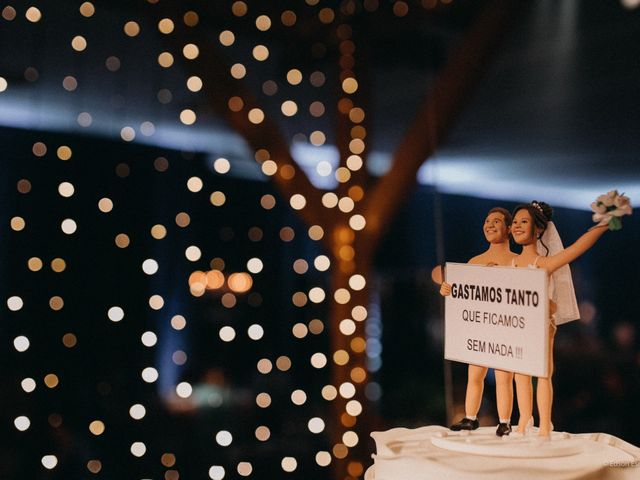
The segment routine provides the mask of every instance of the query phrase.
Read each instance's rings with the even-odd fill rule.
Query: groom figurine
[[[483,232],[490,246],[485,252],[470,259],[467,263],[488,266],[510,266],[516,254],[511,252],[509,244],[509,235],[512,217],[509,211],[500,207],[495,207],[489,211],[484,223]],[[469,364],[465,403],[465,417],[450,427],[453,431],[466,430],[475,430],[480,426],[477,417],[483,395],[484,381],[489,368]],[[499,421],[496,432],[498,436],[508,435],[512,430],[510,421],[513,405],[513,373],[495,369],[496,383],[496,396]],[[436,282],[441,284],[440,292],[444,297],[451,294],[451,286],[437,277],[441,276],[441,272],[434,272],[433,277]]]

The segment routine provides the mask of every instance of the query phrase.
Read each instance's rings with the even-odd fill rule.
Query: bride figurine
[[[632,213],[629,199],[613,190],[606,195],[602,195],[592,205],[594,221],[600,222],[590,229],[574,243],[564,249],[555,224],[551,221],[553,210],[547,203],[535,201],[515,207],[511,232],[514,241],[522,247],[522,252],[513,259],[512,266],[519,268],[540,268],[545,270],[549,276],[550,321],[549,338],[549,366],[547,377],[539,377],[536,394],[539,416],[539,426],[538,435],[545,439],[549,438],[553,428],[551,420],[553,397],[552,377],[553,373],[553,346],[557,325],[579,319],[579,314],[569,264],[593,246],[596,242],[608,229],[616,230],[621,228],[620,216]],[[516,389],[520,414],[517,432],[523,435],[532,423],[533,397],[531,376],[515,373]]]

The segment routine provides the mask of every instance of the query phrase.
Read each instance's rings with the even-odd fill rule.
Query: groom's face
[[[483,228],[486,240],[490,243],[503,243],[508,241],[509,227],[506,225],[504,215],[499,212],[492,212],[486,217]]]

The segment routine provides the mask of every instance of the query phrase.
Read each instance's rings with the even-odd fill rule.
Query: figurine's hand
[[[431,277],[434,283],[441,285],[443,281],[443,277],[444,275],[443,271],[444,269],[441,265],[437,265],[432,269],[431,273]]]
[[[451,285],[445,282],[443,282],[440,289],[440,294],[443,296],[447,296],[451,294]]]

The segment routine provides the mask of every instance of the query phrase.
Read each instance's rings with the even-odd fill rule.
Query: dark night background
[[[255,161],[254,151],[214,110],[209,99],[183,88],[188,68],[161,69],[154,63],[158,52],[175,47],[156,31],[157,4],[140,0],[133,2],[96,2],[96,16],[87,19],[77,14],[81,2],[11,2],[15,18],[2,5],[0,77],[9,85],[0,95],[0,370],[2,435],[0,479],[152,478],[170,480],[198,478],[228,478],[328,478],[331,467],[320,466],[316,452],[333,452],[328,428],[312,433],[309,420],[332,417],[330,328],[327,301],[295,306],[292,296],[319,286],[330,294],[330,272],[313,266],[318,256],[331,254],[307,234],[309,228]],[[613,1],[526,1],[448,136],[421,170],[376,251],[368,281],[367,358],[368,376],[362,415],[374,430],[448,423],[445,372],[453,374],[451,413],[462,415],[467,366],[443,361],[442,300],[430,277],[431,268],[443,261],[463,262],[487,248],[481,229],[486,214],[494,205],[509,208],[534,199],[549,202],[565,246],[593,225],[588,203],[614,187],[639,202],[640,12]],[[621,232],[609,232],[571,267],[583,319],[560,327],[555,343],[554,420],[556,431],[606,432],[638,445],[640,434],[632,420],[640,400],[638,243],[640,224],[637,214],[624,218]],[[357,2],[354,33],[366,74],[371,137],[367,167],[373,184],[389,167],[390,159],[419,103],[455,46],[486,2]],[[260,39],[271,47],[271,62],[249,68],[247,84],[259,92],[263,80],[285,75],[289,67],[335,75],[338,48],[329,27],[313,18],[319,8],[345,9],[348,2],[284,2],[268,6],[249,1],[249,17],[231,16],[231,1],[207,5],[193,0],[180,8],[201,11],[200,32],[214,40],[222,29],[234,29],[237,39],[228,59],[252,65],[246,50]],[[323,190],[333,187],[313,172],[318,161],[335,161],[335,84],[296,89],[282,81],[276,97],[259,94],[272,115],[284,98],[298,98],[302,106],[320,98],[327,106],[326,116],[280,119],[280,126],[307,175]],[[229,288],[190,295],[190,273],[222,266],[223,273],[246,271],[249,258],[260,258],[264,265],[247,293],[235,293],[229,305]],[[481,424],[495,424],[495,389],[489,374],[480,415]],[[286,7],[298,11],[297,37],[275,21]],[[275,18],[272,32],[255,32],[255,11]],[[306,140],[313,129],[327,129],[327,144],[314,150]],[[135,18],[143,28],[136,40],[124,36],[121,25]],[[178,122],[179,112],[189,106],[199,114],[191,128]],[[69,40],[82,33],[90,43],[83,55],[72,51]],[[41,22],[26,21],[24,12],[33,3],[46,12]],[[211,167],[217,157],[229,158],[232,172],[222,175]],[[116,54],[123,65],[118,72],[105,70],[105,58]],[[68,217],[78,222],[75,234],[63,234],[59,223]],[[156,259],[160,270],[151,276],[141,270],[144,259]],[[188,399],[176,396],[175,386],[186,381],[194,388]],[[107,311],[120,305],[126,313],[121,322],[109,321]],[[59,183],[72,182],[76,192],[67,199],[58,194]],[[125,124],[137,128],[136,142],[120,139]],[[151,366],[160,373],[156,382],[142,381],[141,372]],[[28,337],[30,347],[22,353],[13,346],[16,336]],[[59,146],[70,146],[73,156],[64,162],[55,155]],[[147,415],[136,421],[129,412],[133,405],[143,404]],[[226,194],[224,205],[215,207],[208,198],[213,191]],[[101,213],[97,203],[105,196],[113,201],[113,211]],[[184,255],[189,246],[198,246],[202,257],[191,262]],[[297,459],[295,473],[282,472],[284,457]],[[166,226],[166,237],[156,240],[149,231],[156,224]],[[158,342],[148,347],[140,342],[143,332],[154,332]],[[144,442],[147,451],[140,458],[130,452],[133,442]],[[13,423],[18,416],[29,417],[30,427],[22,432]],[[131,241],[125,249],[117,247],[113,239],[124,232]],[[7,299],[19,295],[25,306],[12,312]],[[155,135],[142,135],[141,122],[153,120]],[[64,308],[55,311],[48,304],[54,295],[64,298]],[[56,257],[66,260],[64,272],[54,272],[50,265]],[[79,126],[78,113],[91,112],[92,125]],[[186,189],[191,177],[203,180],[200,192]],[[43,468],[44,455],[56,455],[57,467]],[[96,419],[104,423],[104,433],[96,434],[88,428]],[[79,88],[62,88],[63,78],[73,75]],[[150,308],[151,295],[163,296],[163,308]],[[233,327],[235,339],[224,341],[220,328]],[[326,355],[327,366],[312,365],[313,354]],[[161,88],[172,91],[172,102],[158,101]],[[37,388],[28,393],[20,383],[33,377]],[[27,266],[33,256],[45,264],[36,272]],[[275,197],[275,208],[261,206],[266,194]],[[36,141],[47,145],[44,156],[33,153]],[[173,327],[176,314],[186,318],[186,328]],[[264,336],[253,340],[248,332],[261,325]],[[410,13],[401,19],[394,9],[407,4]],[[54,373],[60,383],[47,387],[45,376]],[[179,213],[189,214],[188,227],[176,222]],[[16,216],[26,221],[23,230],[11,227]],[[204,80],[213,82],[228,72],[216,71]],[[267,426],[268,438],[259,438],[255,428]],[[374,443],[360,436],[368,456]],[[269,404],[259,405],[258,395],[269,393]],[[362,4],[380,6],[367,14]]]

